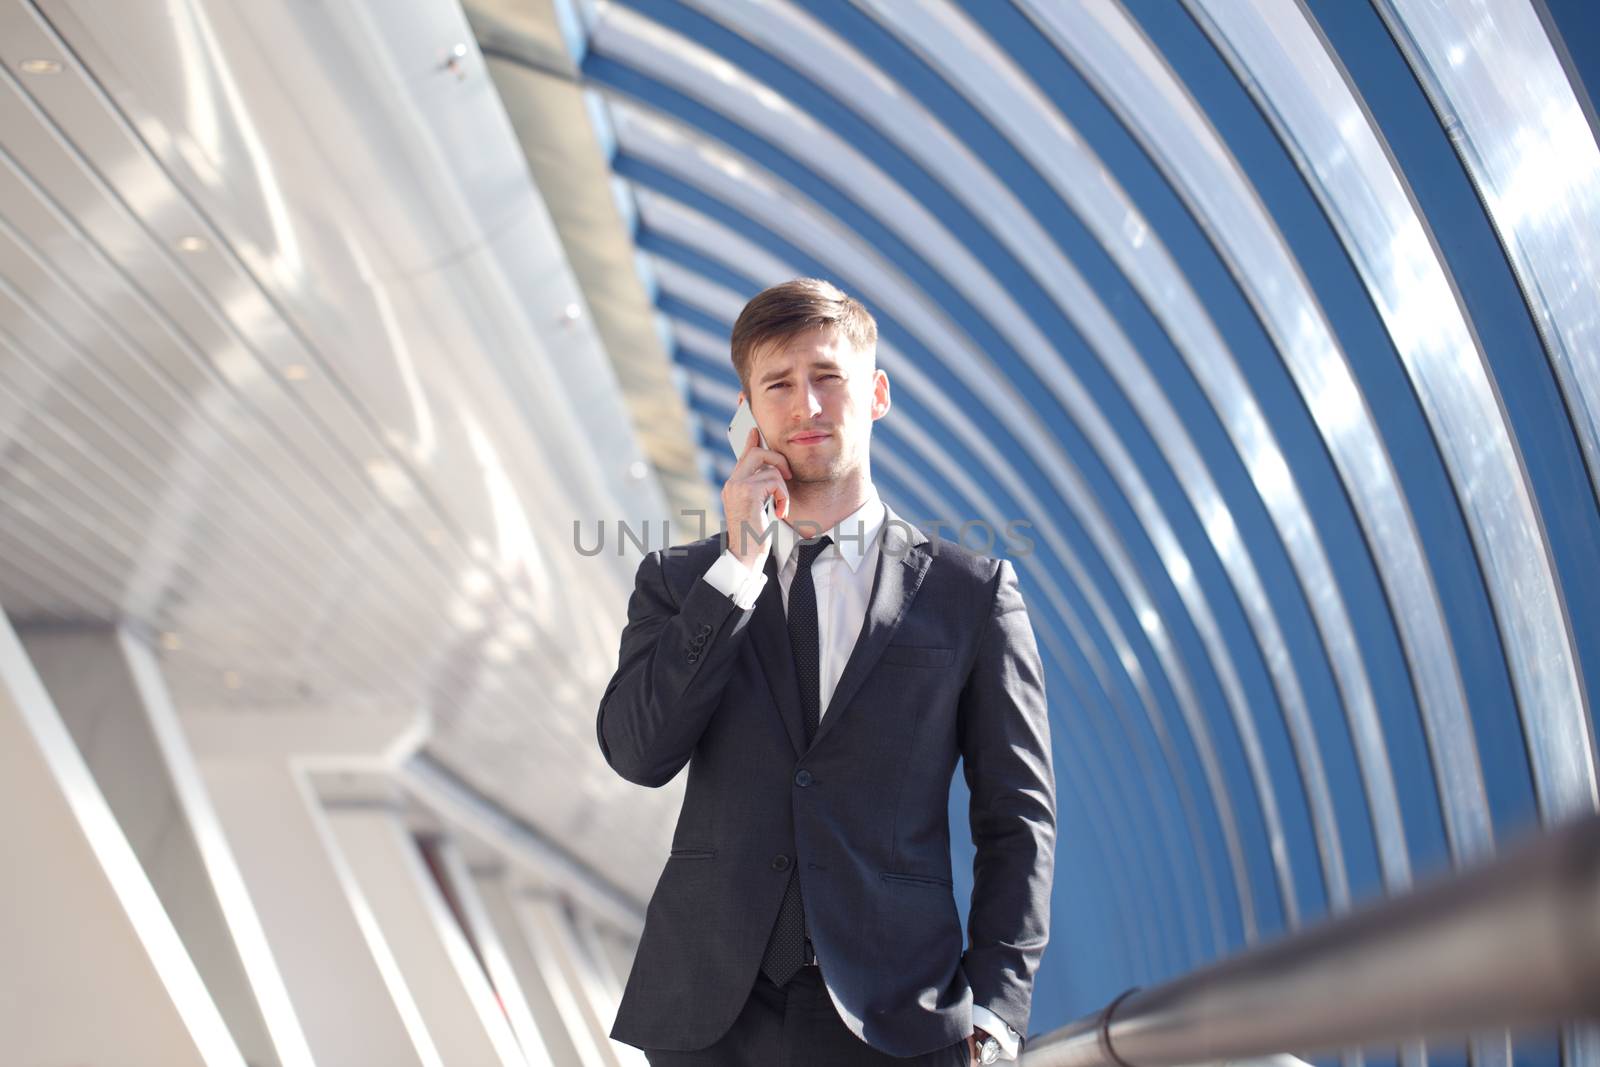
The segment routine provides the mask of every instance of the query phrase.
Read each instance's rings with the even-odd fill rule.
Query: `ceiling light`
[[[163,647],[169,651],[177,651],[182,649],[182,641],[178,634],[171,632],[163,632],[160,639]]]
[[[284,374],[287,379],[294,381],[298,381],[305,380],[309,374],[309,369],[303,364],[295,363],[284,366]]]
[[[61,63],[50,59],[36,58],[20,61],[19,68],[22,73],[32,75],[51,75],[60,73],[62,69]]]
[[[196,253],[206,250],[209,246],[207,241],[201,237],[191,235],[180,238],[177,243],[177,248],[186,253]]]
[[[223,682],[226,688],[233,690],[237,690],[241,688],[242,682],[240,675],[236,672],[230,670],[223,673]]]

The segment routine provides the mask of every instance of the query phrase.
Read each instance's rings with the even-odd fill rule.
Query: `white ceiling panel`
[[[421,705],[434,716],[433,757],[634,894],[647,893],[670,829],[671,797],[663,792],[659,817],[611,802],[633,789],[605,768],[593,739],[593,712],[614,661],[633,561],[574,551],[573,521],[661,519],[667,498],[632,435],[616,377],[462,16],[455,4],[290,6],[184,2],[156,6],[4,0],[0,19],[0,604],[24,627],[122,622],[156,642],[181,708]],[[458,42],[470,49],[458,76],[441,63]],[[23,74],[24,59],[54,59],[59,73]]]

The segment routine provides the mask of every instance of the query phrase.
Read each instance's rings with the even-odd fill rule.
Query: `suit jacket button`
[[[774,870],[781,871],[787,870],[790,865],[790,859],[787,855],[779,854],[772,861],[772,867]]]
[[[794,780],[797,785],[803,788],[808,786],[813,783],[814,779],[810,771],[802,768],[796,774]]]
[[[688,653],[687,658],[688,662],[692,664],[697,662],[699,657],[698,652],[692,650]]]
[[[702,624],[698,632],[703,635],[708,635],[712,632],[713,628],[710,624]]]

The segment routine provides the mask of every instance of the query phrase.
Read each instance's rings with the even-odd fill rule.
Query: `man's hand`
[[[746,534],[746,527],[763,535],[766,531],[762,507],[769,497],[773,498],[776,517],[787,518],[789,502],[787,482],[792,476],[787,460],[781,453],[760,446],[759,430],[752,428],[747,438],[746,448],[721,491],[724,511],[729,527],[729,548],[740,561],[753,570],[763,563],[772,538]]]
[[[979,1044],[990,1035],[982,1028],[974,1027],[974,1031],[967,1039],[968,1043],[970,1064],[975,1066],[980,1064],[978,1048]]]

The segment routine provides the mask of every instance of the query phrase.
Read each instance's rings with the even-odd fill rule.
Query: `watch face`
[[[980,1062],[984,1064],[993,1064],[999,1059],[1000,1045],[996,1038],[989,1036],[981,1044]]]

